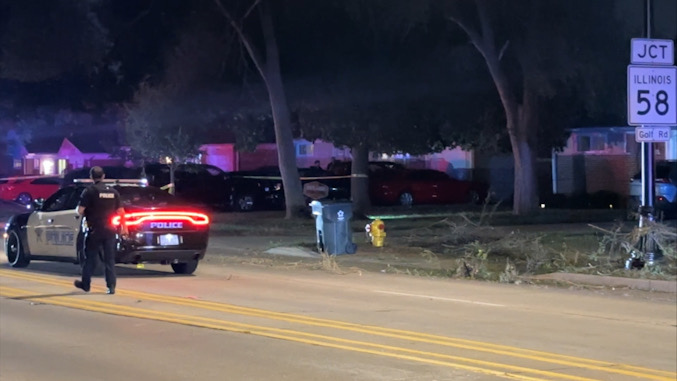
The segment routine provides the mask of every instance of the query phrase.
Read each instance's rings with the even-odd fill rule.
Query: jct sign
[[[633,38],[631,41],[631,64],[673,65],[674,61],[674,44],[672,40],[647,39]]]
[[[627,78],[628,124],[639,126],[677,125],[677,67],[673,66],[674,60],[674,41],[668,40],[635,38],[631,40],[631,64],[627,69]]]
[[[628,125],[677,125],[677,67],[671,66],[656,66],[630,65],[627,70],[628,98]]]

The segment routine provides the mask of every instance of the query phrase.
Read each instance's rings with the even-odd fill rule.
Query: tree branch
[[[459,25],[468,35],[473,44],[484,58],[491,76],[494,82],[502,102],[506,115],[509,119],[516,117],[518,104],[516,96],[505,71],[501,66],[500,61],[501,56],[507,46],[507,41],[500,54],[496,50],[494,38],[494,29],[488,16],[487,12],[486,3],[482,0],[475,0],[475,6],[480,25],[479,30],[473,28],[461,18],[450,16],[449,19]],[[510,123],[508,129],[510,133],[510,128]]]
[[[471,41],[480,52],[483,52],[482,36],[480,35],[478,31],[472,28],[466,23],[459,18],[454,16],[448,16],[449,20],[457,24],[469,37]]]
[[[244,34],[242,27],[238,24],[229,11],[225,8],[220,0],[213,0],[221,13],[228,21],[234,29],[240,40],[244,46],[257,69],[265,82],[267,80],[264,68],[265,63],[260,54],[253,45],[249,37]],[[256,0],[250,9],[253,9],[258,4],[260,0]]]
[[[245,13],[242,18],[243,20],[247,18],[249,15],[256,7],[261,1],[262,0],[255,0]]]
[[[472,43],[483,56],[487,59],[488,55],[496,55],[495,49],[494,32],[487,14],[485,3],[480,3],[481,0],[475,0],[474,2],[477,15],[480,25],[479,29],[471,27],[469,22],[459,17],[452,15],[447,17],[449,20],[457,24],[469,37]],[[457,7],[457,13],[461,13],[460,12]]]
[[[485,49],[492,53],[496,52],[495,51],[495,39],[494,32],[487,14],[486,5],[480,0],[476,0],[475,3],[482,32],[482,35]]]
[[[506,41],[503,46],[499,52],[498,56],[498,60],[501,61],[504,54],[509,46],[510,42],[510,40],[506,40]]]
[[[262,31],[266,47],[266,58],[267,62],[272,62],[279,63],[279,52],[276,41],[271,12],[270,6],[270,2],[266,2],[260,6],[260,12]]]

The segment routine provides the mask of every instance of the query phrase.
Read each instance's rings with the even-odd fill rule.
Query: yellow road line
[[[501,371],[428,358],[420,357],[425,356],[468,362],[495,368],[502,368],[517,372],[521,372],[577,381],[595,381],[593,379],[492,362],[464,358],[436,353],[365,342],[290,330],[245,324],[221,320],[152,310],[93,301],[76,300],[71,297],[41,297],[33,292],[8,287],[0,286],[0,296],[15,298],[29,299],[43,303],[102,313],[185,325],[261,336],[302,343],[407,360],[455,368],[499,377],[529,381],[542,380],[520,374],[514,374]],[[393,352],[403,352],[409,354],[402,354]],[[326,342],[333,341],[338,343]],[[302,336],[296,337],[290,335]]]
[[[666,376],[671,380],[677,379],[677,373],[634,366],[600,361],[495,344],[479,342],[416,332],[330,320],[286,313],[282,313],[207,301],[194,300],[177,297],[133,291],[119,290],[118,294],[132,297],[185,306],[270,319],[345,330],[399,339],[410,340],[432,344],[448,346],[532,360],[607,372],[657,380],[664,380]],[[7,270],[0,270],[0,276],[5,276],[70,287],[72,284],[54,277]]]

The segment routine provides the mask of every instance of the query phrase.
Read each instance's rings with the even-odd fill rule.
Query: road
[[[27,270],[10,269],[4,261],[0,265],[0,380],[102,380],[501,380],[677,380],[677,305],[674,295],[608,293],[597,291],[559,289],[524,285],[503,285],[469,281],[359,272],[340,275],[319,270],[301,270],[290,267],[264,267],[202,264],[195,276],[175,276],[162,266],[147,266],[144,270],[121,265],[117,295],[104,295],[102,278],[96,278],[93,292],[86,294],[71,287],[79,272],[76,265],[33,262]]]

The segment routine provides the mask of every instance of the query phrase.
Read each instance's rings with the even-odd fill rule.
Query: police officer
[[[116,285],[115,258],[116,231],[111,219],[117,214],[124,218],[124,210],[121,206],[119,193],[114,189],[106,186],[102,181],[105,177],[102,167],[96,166],[90,169],[90,177],[94,183],[86,188],[81,195],[77,211],[79,215],[84,216],[87,223],[87,230],[85,234],[85,262],[82,273],[82,279],[73,281],[76,288],[89,292],[91,284],[91,277],[97,263],[99,253],[103,250],[103,258],[105,266],[105,277],[108,294],[114,294]],[[121,219],[122,234],[127,235],[126,225]]]

